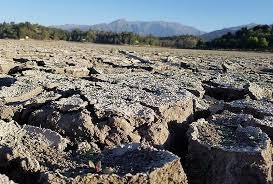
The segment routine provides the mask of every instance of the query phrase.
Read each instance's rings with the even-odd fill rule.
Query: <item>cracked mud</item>
[[[199,184],[206,183],[225,184],[272,183],[272,146],[271,141],[273,137],[273,79],[272,72],[273,54],[181,50],[118,46],[108,46],[62,42],[18,41],[0,40],[0,183],[64,183],[188,183]]]

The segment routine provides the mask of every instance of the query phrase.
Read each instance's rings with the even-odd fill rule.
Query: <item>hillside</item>
[[[224,35],[228,33],[229,32],[233,33],[239,30],[244,27],[251,28],[256,26],[258,24],[252,23],[251,24],[243,25],[238,26],[234,27],[225,28],[220,30],[216,30],[211,32],[206,33],[202,35],[201,34],[201,38],[205,41],[209,41],[214,39],[219,38]]]
[[[206,43],[207,44],[207,48],[222,49],[236,49],[261,50],[265,50],[272,49],[273,45],[273,27],[269,25],[259,25],[252,28],[246,29],[248,28],[242,28],[239,30],[233,33],[228,33],[218,38]]]

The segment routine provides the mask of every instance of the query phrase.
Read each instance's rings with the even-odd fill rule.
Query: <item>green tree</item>
[[[93,31],[88,31],[86,34],[86,41],[91,42],[95,42],[96,40],[96,33]]]
[[[269,43],[266,39],[267,38],[260,38],[258,42],[258,47],[261,48],[266,49],[267,47],[268,49]]]
[[[82,31],[78,29],[74,30],[71,32],[71,41],[82,41],[84,39],[84,35]]]
[[[252,49],[257,48],[259,40],[257,37],[249,37],[247,41],[247,47]]]

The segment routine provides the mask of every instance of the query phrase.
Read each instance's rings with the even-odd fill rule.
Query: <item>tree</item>
[[[259,40],[257,37],[249,37],[247,41],[247,47],[252,49],[257,48]]]
[[[199,40],[197,38],[190,36],[180,36],[182,37],[178,37],[175,44],[177,48],[195,48],[197,45]]]
[[[81,30],[77,29],[76,29],[72,31],[71,34],[71,41],[82,41],[84,39],[83,32]]]
[[[86,41],[91,42],[95,42],[96,40],[96,33],[93,31],[88,31],[86,34]]]
[[[264,49],[268,48],[269,44],[269,42],[265,39],[267,38],[260,38],[258,42],[258,47]]]

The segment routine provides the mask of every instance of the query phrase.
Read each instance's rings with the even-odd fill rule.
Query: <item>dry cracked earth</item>
[[[24,184],[48,183],[52,184],[125,183],[144,183],[240,184],[260,184],[273,183],[272,174],[273,102],[273,54],[212,51],[175,50],[169,49],[85,44],[61,42],[20,41],[0,40],[0,183],[7,184],[17,183]]]

